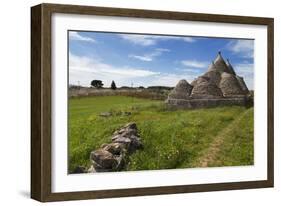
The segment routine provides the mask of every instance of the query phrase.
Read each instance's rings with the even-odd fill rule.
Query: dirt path
[[[245,115],[247,115],[247,114],[249,110],[247,110],[239,116],[234,120],[224,129],[215,137],[213,141],[208,148],[204,151],[202,156],[197,160],[198,164],[197,163],[196,167],[208,167],[209,164],[216,160],[217,154],[219,153],[220,149],[220,147],[224,141],[225,135],[226,137],[228,133],[231,132],[232,128],[236,126]]]

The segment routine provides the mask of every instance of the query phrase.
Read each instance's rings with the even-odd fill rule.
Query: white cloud
[[[129,56],[130,58],[134,58],[139,60],[149,62],[149,61],[153,61],[155,57],[161,56],[163,52],[168,52],[171,50],[162,48],[156,48],[153,52],[146,54],[142,55],[138,55],[130,54]]]
[[[108,64],[102,62],[98,60],[94,60],[87,57],[81,57],[74,55],[70,53],[69,58],[69,71],[70,73],[69,78],[70,84],[75,84],[79,81],[81,85],[88,86],[91,80],[95,79],[99,79],[104,81],[105,86],[109,86],[112,80],[116,81],[121,85],[129,85],[129,82],[136,78],[146,78],[155,75],[160,74],[146,69],[127,67],[126,66],[122,67],[118,67]]]
[[[233,65],[236,72],[239,76],[243,77],[249,89],[253,89],[254,84],[253,86],[254,70],[254,64],[248,63],[239,63],[241,64],[237,64]]]
[[[162,73],[157,75],[156,75],[151,78],[150,81],[150,85],[159,86],[167,86],[174,87],[181,79],[185,79],[186,80],[190,83],[196,78],[196,75],[185,74],[176,74],[166,73]]]
[[[95,42],[97,41],[92,38],[83,36],[77,32],[73,31],[71,31],[70,33],[69,31],[69,36],[70,40],[79,41],[84,41],[93,43],[97,43]]]
[[[170,86],[174,87],[180,79],[186,79],[189,83],[198,75],[184,72],[180,74],[172,73],[164,73],[156,72],[146,69],[126,67],[119,67],[104,63],[98,60],[94,60],[90,58],[77,56],[70,53],[69,58],[69,84],[78,84],[85,86],[89,86],[91,81],[94,79],[99,79],[103,81],[105,87],[109,87],[113,79],[118,87],[123,86],[130,86],[132,82],[136,86],[166,86]]]
[[[253,58],[254,52],[254,40],[232,40],[227,46],[227,48],[231,51],[236,54],[240,54],[242,58]]]
[[[153,45],[157,42],[153,39],[148,37],[150,37],[151,36],[139,35],[128,35],[122,34],[119,36],[124,39],[129,41],[130,42],[131,42],[138,45],[147,46]]]
[[[171,40],[183,40],[183,41],[191,43],[196,41],[194,38],[190,37],[169,36],[153,35],[146,35],[128,34],[120,34],[120,37],[123,39],[135,44],[143,46],[148,46],[155,45],[158,41]]]
[[[180,70],[188,73],[196,73],[197,74],[201,72],[202,74],[202,70],[201,70],[197,68],[184,68]]]
[[[146,62],[152,61],[152,57],[144,55],[145,56],[133,55],[129,55],[130,58],[134,58],[142,61],[148,61]]]
[[[235,64],[234,67],[237,74],[243,77],[244,76],[253,76],[254,72],[254,64],[250,63],[241,63],[239,64]]]
[[[208,62],[204,62],[196,60],[184,60],[180,62],[185,66],[197,68],[206,68],[208,66]]]

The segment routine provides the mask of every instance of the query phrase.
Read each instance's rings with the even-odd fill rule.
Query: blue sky
[[[69,83],[77,85],[89,86],[92,79],[101,79],[107,88],[113,79],[116,83],[117,87],[124,86],[141,86],[174,86],[181,79],[186,79],[189,83],[195,78],[205,72],[212,61],[217,56],[217,52],[221,51],[225,60],[228,58],[232,64],[237,74],[244,78],[249,89],[253,89],[254,55],[254,40],[235,39],[179,36],[148,35],[94,32],[85,32],[69,31]]]

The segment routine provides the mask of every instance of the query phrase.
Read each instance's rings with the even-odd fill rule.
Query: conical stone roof
[[[234,75],[236,75],[236,74],[228,58],[226,63],[229,69],[229,72]]]
[[[241,77],[237,75],[236,76],[236,77],[241,88],[244,93],[247,94],[249,93],[249,91],[247,87],[245,82],[244,81],[243,77]]]
[[[168,97],[168,100],[187,100],[194,99],[192,100],[201,99],[217,99],[227,97],[227,98],[236,97],[243,97],[250,93],[242,77],[237,76],[229,60],[225,62],[220,52],[219,52],[214,62],[209,65],[207,72],[195,79],[190,84],[185,80],[180,80],[176,86],[171,92]]]
[[[198,78],[196,83],[194,87],[193,88],[191,95],[192,98],[219,98],[223,97],[223,95],[220,89],[215,83],[215,82],[210,80],[210,78],[203,77],[203,76]]]
[[[218,71],[214,70],[210,69],[212,70],[209,70],[202,76],[205,77],[209,78],[209,80],[214,82],[217,86],[219,86],[221,79],[221,75]]]
[[[215,66],[214,61],[212,61],[208,68],[208,71],[216,71],[216,70]]]
[[[177,83],[176,87],[172,90],[168,97],[168,98],[173,99],[187,99],[191,98],[189,97],[191,93],[193,87],[185,80],[183,80],[185,79],[181,80]]]
[[[208,77],[203,75],[201,76],[200,76],[192,81],[191,83],[191,87],[192,85],[193,87],[197,84],[198,84],[202,82],[208,81],[211,79]]]
[[[215,70],[221,73],[225,72],[230,73],[231,73],[230,69],[228,67],[221,54],[221,52],[218,52],[218,54],[214,62],[214,66]]]
[[[226,97],[238,95],[243,95],[244,93],[241,87],[240,88],[240,84],[237,79],[235,75],[228,73],[224,72],[223,74],[222,72],[220,84],[219,86],[224,96]]]

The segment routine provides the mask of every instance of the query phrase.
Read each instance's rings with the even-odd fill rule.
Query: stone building
[[[211,63],[208,69],[204,74],[193,80],[190,84],[185,80],[180,80],[178,83],[168,96],[166,102],[169,106],[173,106],[179,108],[195,108],[210,107],[219,106],[236,105],[247,106],[253,104],[249,91],[243,77],[238,76],[235,71],[229,60],[227,58],[227,62],[222,58],[221,52],[218,52],[216,59]]]

